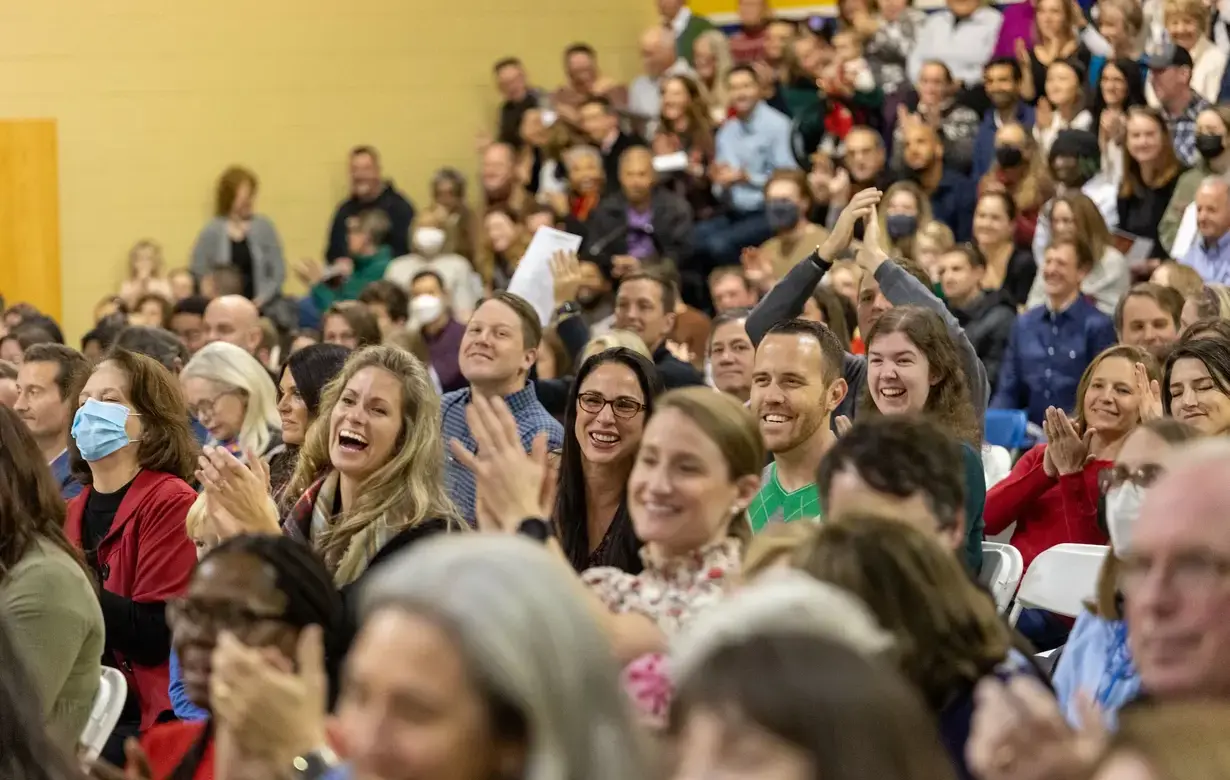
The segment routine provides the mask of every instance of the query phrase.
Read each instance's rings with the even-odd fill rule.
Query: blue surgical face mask
[[[131,441],[126,430],[126,421],[130,414],[136,415],[125,406],[121,404],[88,399],[76,412],[71,429],[72,435],[83,458],[88,462],[98,461],[128,445]]]

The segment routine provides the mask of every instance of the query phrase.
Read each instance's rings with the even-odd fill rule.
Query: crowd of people
[[[324,257],[287,261],[273,218],[256,211],[257,174],[237,165],[219,177],[214,214],[180,264],[150,239],[132,246],[124,280],[74,349],[54,318],[19,300],[0,308],[0,777],[52,779],[463,778],[847,778],[851,780],[1183,780],[1230,775],[1221,732],[1230,714],[1230,320],[1230,9],[1200,0],[1032,0],[1000,8],[959,0],[927,15],[902,0],[840,0],[835,20],[778,18],[764,0],[739,0],[739,25],[727,33],[677,0],[657,0],[661,20],[641,38],[643,73],[626,85],[603,74],[595,49],[580,42],[562,52],[563,86],[544,90],[515,56],[493,64],[500,114],[480,134],[477,191],[453,168],[432,177],[430,205],[417,209],[382,172],[378,150],[358,145],[349,154],[351,192],[330,221]],[[1008,542],[1027,566],[1059,544],[1101,545],[1108,554],[1079,617],[1026,608],[1010,620],[987,587],[986,542]],[[550,258],[551,316],[512,291],[532,237],[544,228],[577,235],[580,249]],[[99,763],[75,762],[106,666],[128,683]],[[1020,422],[1011,444],[992,436],[990,419]],[[288,271],[308,293],[287,293]]]

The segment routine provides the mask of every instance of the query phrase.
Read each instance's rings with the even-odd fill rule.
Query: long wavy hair
[[[866,337],[867,354],[878,337],[892,333],[903,333],[927,359],[932,382],[923,413],[959,440],[977,447],[981,446],[981,426],[974,413],[967,378],[955,347],[943,321],[937,313],[917,306],[902,306],[893,308],[881,315]],[[858,412],[861,417],[873,417],[881,414],[872,399],[869,384],[865,384],[859,401]]]
[[[615,364],[625,366],[635,375],[645,400],[644,421],[648,420],[654,410],[655,398],[664,391],[662,379],[652,361],[629,348],[615,347],[590,356],[581,366],[570,388],[564,423],[564,437],[554,521],[558,529],[564,553],[578,572],[588,567],[592,542],[589,538],[585,480],[585,462],[576,433],[578,398],[581,388],[589,374],[602,365]],[[627,510],[625,490],[609,530],[611,542],[598,565],[612,566],[634,574],[642,569],[639,553],[640,543],[635,536]],[[623,481],[625,485],[635,460],[635,451],[625,464],[611,464],[624,470]]]
[[[244,451],[251,450],[258,456],[264,453],[272,439],[272,432],[280,429],[280,418],[277,408],[277,392],[269,375],[261,364],[247,351],[232,344],[220,341],[207,344],[191,358],[180,374],[181,381],[194,378],[203,379],[241,393],[244,401],[244,415],[237,439]]]
[[[672,81],[680,83],[688,93],[690,99],[684,113],[686,128],[679,132],[670,125],[665,118],[660,118],[659,133],[677,136],[687,151],[698,150],[705,154],[705,159],[710,159],[714,153],[713,135],[715,130],[708,105],[700,85],[694,78],[684,75],[674,75],[663,80],[662,89]]]
[[[47,541],[63,551],[86,570],[81,552],[69,542],[63,530],[66,517],[66,506],[48,466],[40,453],[32,434],[11,409],[0,405],[0,583],[4,582],[8,574],[40,540]]]
[[[310,428],[300,451],[299,461],[287,491],[289,497],[300,497],[319,479],[333,468],[329,457],[332,414],[346,385],[362,370],[368,368],[382,369],[398,379],[401,390],[401,427],[391,458],[364,481],[356,492],[354,504],[333,522],[323,537],[313,541],[331,569],[335,567],[355,535],[383,517],[391,533],[396,533],[432,518],[441,518],[453,525],[460,523],[458,514],[444,487],[444,453],[440,399],[423,364],[407,352],[392,346],[369,346],[353,353],[338,376],[325,387],[318,416]]]
[[[107,363],[114,364],[128,379],[128,387],[125,394],[135,413],[140,415],[142,433],[137,452],[138,463],[143,470],[172,474],[189,483],[193,482],[200,449],[189,423],[189,415],[179,383],[169,370],[152,358],[117,348],[112,350],[95,366],[94,372]],[[92,484],[93,476],[88,464],[80,454],[74,439],[70,435],[68,446],[72,474],[84,485]]]

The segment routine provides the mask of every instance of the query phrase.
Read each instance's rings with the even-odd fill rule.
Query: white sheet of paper
[[[1170,252],[1171,257],[1178,259],[1185,257],[1197,240],[1198,234],[1195,203],[1192,203],[1185,210]]]
[[[556,251],[577,252],[582,244],[582,237],[549,227],[539,227],[534,234],[509,283],[507,290],[524,298],[534,307],[544,327],[550,322],[555,310],[554,293],[554,280],[551,268],[551,259]]]
[[[687,170],[689,163],[689,159],[687,153],[683,151],[673,153],[654,156],[652,162],[655,172],[660,173],[672,173]]]

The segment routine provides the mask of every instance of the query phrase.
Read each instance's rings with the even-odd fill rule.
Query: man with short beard
[[[839,341],[824,324],[795,319],[777,325],[769,330],[757,349],[752,378],[750,404],[766,447],[774,455],[774,462],[767,466],[762,476],[762,487],[747,509],[753,532],[761,531],[768,523],[819,518],[821,511],[815,480],[815,474],[825,454],[837,439],[830,427],[830,416],[845,397],[848,389],[842,374],[844,351]]]
[[[1017,124],[1028,130],[1032,129],[1034,122],[1034,109],[1021,98],[1022,71],[1018,62],[1009,56],[991,60],[983,67],[984,85],[992,107],[985,112],[975,140],[973,158],[973,179],[979,180],[990,168],[995,156],[995,134],[1004,124]]]

